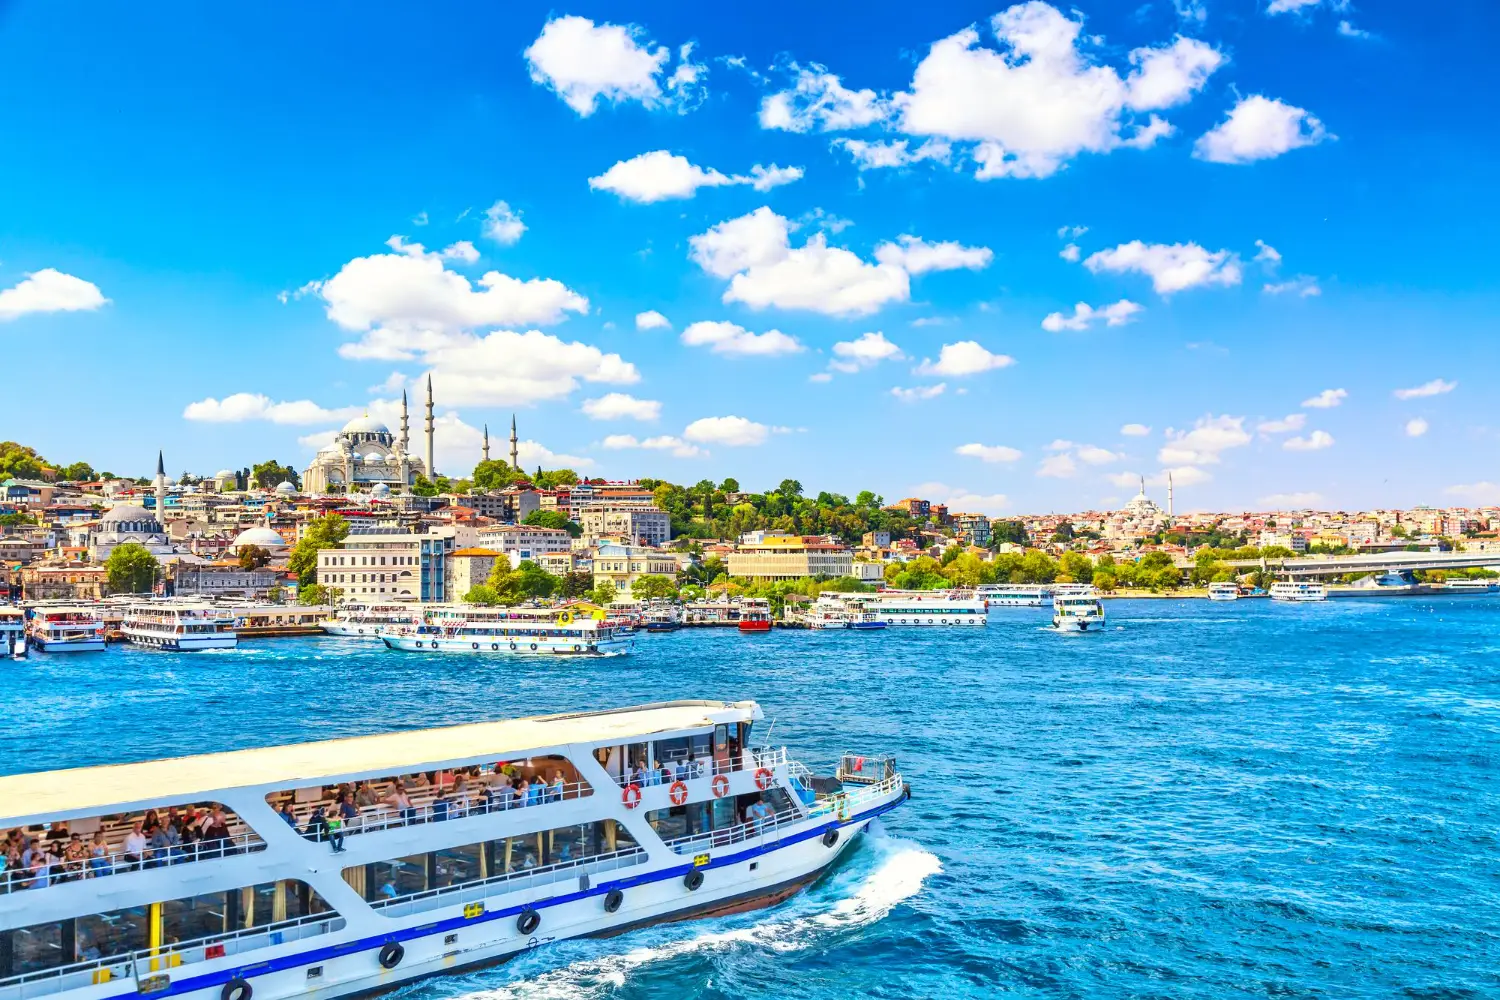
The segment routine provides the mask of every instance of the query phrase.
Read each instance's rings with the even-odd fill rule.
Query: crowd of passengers
[[[4,844],[5,862],[0,881],[4,891],[45,888],[52,884],[169,865],[185,861],[226,856],[236,852],[227,816],[220,806],[201,810],[189,805],[181,810],[172,806],[163,817],[155,808],[133,821],[119,848],[109,844],[103,829],[96,830],[86,843],[80,833],[70,831],[66,822],[53,823],[45,834],[33,835],[19,828],[10,830]]]

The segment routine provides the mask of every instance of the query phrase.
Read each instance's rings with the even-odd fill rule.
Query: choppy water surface
[[[126,649],[8,664],[0,709],[0,771],[28,771],[681,697],[757,698],[775,721],[773,738],[823,768],[843,749],[893,750],[915,785],[915,798],[810,891],[773,910],[552,946],[494,970],[428,981],[402,991],[409,1000],[618,997],[784,998],[1045,996],[1226,997],[1280,995],[1455,997],[1500,995],[1500,797],[1495,783],[1500,720],[1500,601],[1458,598],[1274,606],[1266,602],[1111,602],[1107,635],[1052,635],[1038,609],[1006,609],[984,630],[748,636],[709,630],[639,638],[634,656],[610,661],[533,662],[401,654],[344,640],[264,640],[231,652],[178,655]]]

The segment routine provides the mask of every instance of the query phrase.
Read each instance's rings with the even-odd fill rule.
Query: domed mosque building
[[[434,427],[432,387],[430,376],[427,385],[426,461],[409,455],[409,440],[407,398],[403,391],[400,432],[397,437],[386,425],[367,415],[350,420],[331,443],[318,452],[303,476],[303,492],[310,494],[369,493],[409,493],[418,476],[431,478]]]

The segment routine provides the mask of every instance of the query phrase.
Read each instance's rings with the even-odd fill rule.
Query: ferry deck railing
[[[0,1000],[29,1000],[34,997],[47,996],[79,988],[133,978],[137,981],[180,965],[246,953],[261,948],[295,941],[340,930],[347,923],[342,916],[332,912],[312,915],[171,944],[155,949],[144,949],[12,976],[0,979]]]
[[[344,819],[343,835],[353,835],[428,823],[440,822],[531,808],[562,801],[575,800],[593,795],[593,789],[587,782],[579,781],[556,786],[544,784],[536,802],[526,802],[515,796],[504,797],[494,792],[488,801],[484,796],[484,786],[472,786],[460,796],[455,798],[452,787],[423,801],[407,793],[413,802],[410,807],[403,808],[390,803],[361,807],[361,815]],[[298,823],[297,830],[310,840],[325,841],[330,838],[326,831],[309,827],[311,812]],[[324,803],[325,813],[331,812],[332,807]]]
[[[50,866],[47,886],[132,872],[192,863],[264,850],[266,845],[259,835],[248,830],[223,839],[201,840],[169,847],[148,847],[140,854],[126,852],[123,848],[101,856],[78,860],[65,860]],[[0,893],[34,891],[35,872],[26,868],[0,871]]]
[[[689,773],[681,780],[692,780],[702,777],[763,768],[773,770],[789,761],[787,747],[773,748],[747,748],[725,761],[710,757],[696,757],[695,762],[702,770],[696,773]],[[642,779],[638,783],[630,773],[612,776],[617,785],[621,787],[634,783],[647,787],[671,783],[677,779],[678,764],[687,764],[689,751],[677,751],[656,759],[656,768],[645,772]],[[670,766],[674,777],[669,779],[660,773],[660,766],[665,763]]]
[[[457,903],[478,902],[492,896],[581,876],[595,874],[644,863],[649,858],[646,850],[637,846],[609,853],[569,860],[465,882],[389,899],[371,901],[369,905],[393,917],[415,913]]]

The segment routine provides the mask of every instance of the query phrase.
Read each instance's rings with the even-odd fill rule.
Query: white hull
[[[122,631],[125,638],[130,644],[171,651],[185,652],[237,648],[238,636],[233,633],[186,635],[174,635],[136,630],[129,626],[125,626]]]
[[[906,626],[919,627],[923,626],[952,627],[972,626],[983,627],[988,623],[985,614],[963,613],[934,613],[930,612],[912,613],[899,610],[885,610],[877,608],[870,608],[877,620],[892,626]]]
[[[342,637],[359,638],[373,640],[379,639],[378,631],[381,626],[370,624],[361,624],[357,625],[344,622],[336,622],[324,621],[318,623],[320,629],[328,635]]]
[[[1209,600],[1219,602],[1225,602],[1238,600],[1238,595],[1211,594],[1207,595]]]
[[[389,649],[411,652],[430,653],[455,653],[518,656],[546,656],[550,655],[593,656],[621,655],[629,652],[633,645],[629,639],[591,640],[581,637],[561,641],[540,637],[528,639],[449,638],[441,636],[412,636],[384,634],[379,637]]]
[[[49,640],[41,636],[33,636],[32,641],[34,647],[40,651],[51,654],[75,652],[87,652],[102,651],[106,649],[106,642],[103,637],[74,639]]]
[[[989,608],[1004,607],[1043,607],[1050,603],[1050,599],[1045,599],[1041,597],[992,597],[986,598]]]
[[[1092,617],[1068,616],[1054,616],[1053,623],[1054,630],[1061,632],[1097,632],[1105,630],[1106,621],[1103,616]]]

